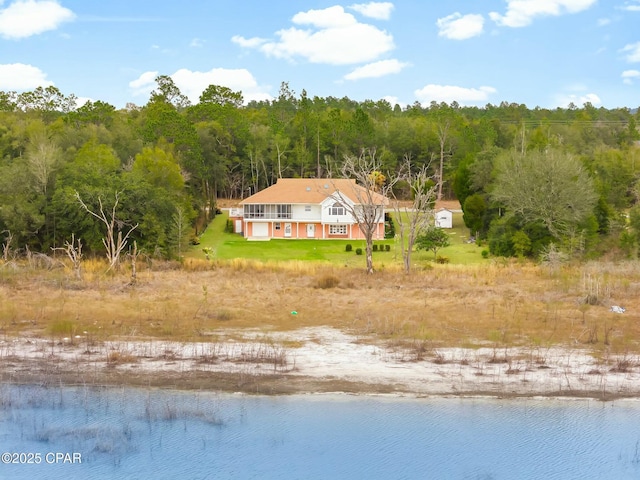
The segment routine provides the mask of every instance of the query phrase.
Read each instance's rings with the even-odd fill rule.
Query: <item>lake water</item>
[[[0,463],[1,479],[259,479],[640,479],[640,401],[599,402],[592,400],[405,398],[335,395],[301,395],[272,397],[133,389],[55,388],[0,385],[0,451],[3,461],[28,463]]]

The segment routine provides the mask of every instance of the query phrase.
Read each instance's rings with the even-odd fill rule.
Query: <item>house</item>
[[[362,205],[374,205],[376,226],[373,239],[384,239],[384,208],[388,203],[388,199],[380,194],[363,188],[350,179],[278,179],[277,183],[241,201],[240,208],[230,210],[230,219],[233,223],[235,232],[241,233],[248,239],[256,240],[276,238],[295,239],[365,239],[364,235],[361,231],[354,215],[363,211]]]
[[[440,208],[435,214],[435,226],[439,228],[453,228],[453,212],[445,208]]]

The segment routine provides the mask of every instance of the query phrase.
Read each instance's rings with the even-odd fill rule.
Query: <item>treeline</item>
[[[130,105],[120,110],[100,100],[77,107],[75,95],[66,96],[53,86],[23,93],[0,92],[0,231],[5,247],[9,237],[14,247],[46,252],[76,236],[92,251],[104,250],[102,225],[82,208],[80,200],[93,212],[115,213],[118,228],[126,231],[137,224],[130,237],[151,256],[176,257],[193,235],[201,232],[216,212],[216,198],[243,198],[274,183],[280,177],[336,177],[346,155],[375,150],[384,174],[391,176],[408,162],[417,170],[428,164],[441,197],[459,199],[465,211],[465,221],[474,235],[488,243],[492,252],[501,255],[537,255],[552,242],[570,242],[572,251],[596,252],[604,237],[633,253],[637,244],[635,225],[640,231],[640,211],[636,213],[638,169],[638,112],[627,109],[605,109],[587,105],[551,110],[506,103],[476,107],[432,103],[401,108],[384,100],[358,102],[345,98],[321,98],[295,93],[283,82],[276,100],[244,104],[242,93],[212,84],[203,92],[197,104],[191,104],[168,76],[160,76],[146,106]],[[587,210],[572,220],[553,221],[511,205],[505,192],[506,158],[515,155],[526,159],[535,153],[544,169],[546,155],[575,158],[596,194],[583,198]],[[631,229],[625,228],[623,215],[631,212]],[[535,182],[520,188],[540,188]]]

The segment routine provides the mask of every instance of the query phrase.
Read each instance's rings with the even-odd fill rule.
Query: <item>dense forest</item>
[[[298,95],[283,81],[277,99],[245,104],[242,93],[211,84],[201,95],[197,104],[192,104],[168,76],[160,76],[146,106],[131,105],[119,110],[103,101],[91,101],[77,108],[75,95],[66,96],[54,87],[38,88],[28,93],[0,92],[0,238],[5,248],[47,252],[79,237],[89,251],[103,252],[103,225],[89,212],[112,214],[119,228],[151,256],[175,258],[188,242],[201,233],[215,213],[217,198],[241,199],[272,184],[280,177],[336,177],[346,156],[375,151],[384,175],[391,179],[408,161],[412,168],[430,167],[441,197],[460,200],[466,225],[478,241],[485,242],[493,255],[536,257],[553,245],[567,254],[579,256],[618,255],[635,257],[640,235],[640,151],[637,110],[597,108],[590,104],[550,110],[505,102],[480,108],[448,104],[413,105],[403,108],[383,100],[358,102],[345,98],[310,98],[304,90]]]

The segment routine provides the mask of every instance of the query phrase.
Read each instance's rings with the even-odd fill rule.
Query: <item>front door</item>
[[[315,224],[307,224],[306,228],[307,232],[307,237],[310,238],[315,238]]]
[[[292,224],[290,223],[285,223],[284,226],[284,237],[286,238],[290,238],[292,234]]]

